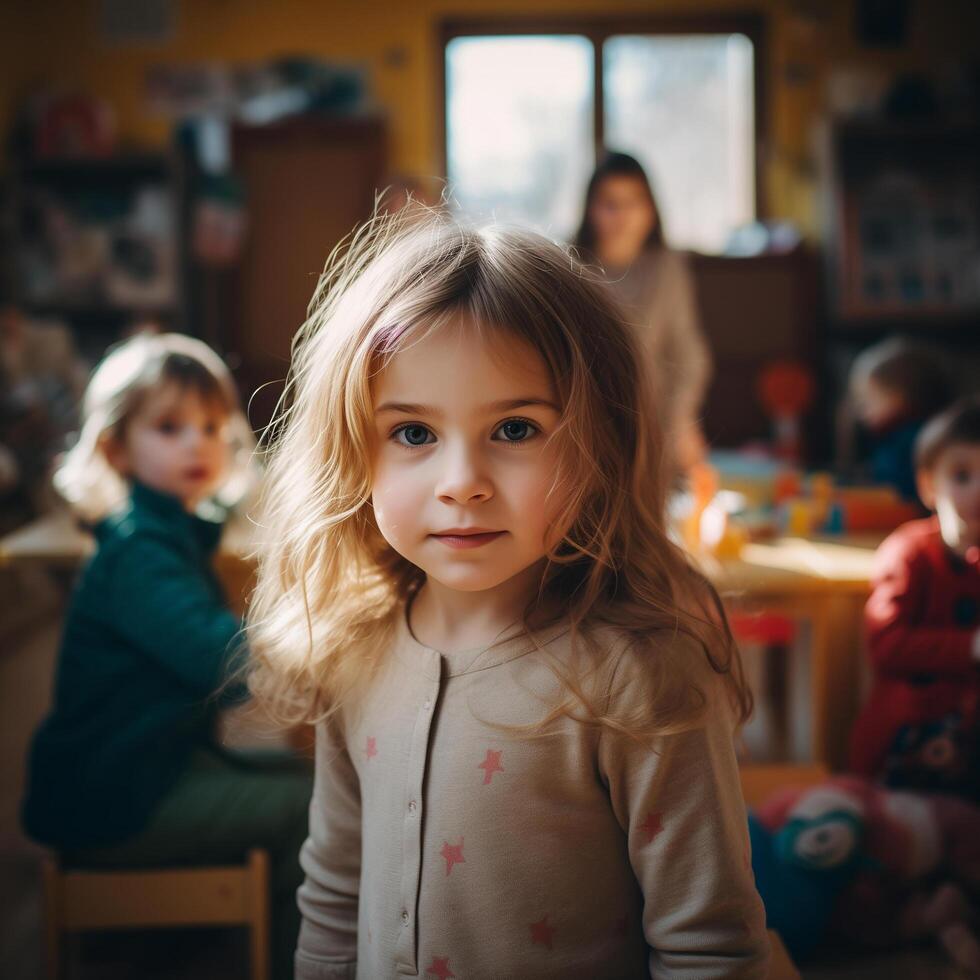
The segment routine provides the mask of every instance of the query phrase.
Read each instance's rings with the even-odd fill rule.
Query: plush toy
[[[792,797],[781,795],[748,818],[755,882],[766,908],[767,927],[779,933],[794,960],[802,959],[815,949],[824,937],[838,898],[857,873],[861,857],[860,849],[864,834],[865,807],[860,797],[836,786],[826,785]]]
[[[892,791],[856,777],[840,777],[806,789],[785,789],[769,799],[750,822],[757,885],[766,905],[768,925],[780,933],[795,957],[803,957],[827,935],[866,946],[887,946],[934,937],[960,968],[980,970],[980,946],[974,933],[975,915],[970,900],[980,895],[980,808],[957,798]]]

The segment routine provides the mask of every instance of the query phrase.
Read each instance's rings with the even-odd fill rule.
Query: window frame
[[[438,134],[437,163],[443,179],[448,179],[447,142],[447,106],[446,49],[449,42],[459,37],[533,35],[574,35],[587,37],[593,44],[593,138],[597,159],[604,148],[604,122],[603,43],[610,37],[622,35],[670,35],[742,33],[753,43],[753,126],[755,213],[756,220],[764,220],[769,214],[762,164],[768,131],[768,108],[765,97],[764,67],[767,63],[765,21],[761,15],[720,13],[688,16],[658,15],[584,17],[495,17],[447,18],[439,24],[437,106]]]

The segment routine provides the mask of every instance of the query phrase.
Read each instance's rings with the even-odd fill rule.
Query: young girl
[[[85,395],[81,436],[56,476],[56,484],[81,516],[96,525],[97,551],[82,573],[68,612],[59,657],[53,706],[32,744],[23,819],[29,835],[58,849],[65,863],[88,866],[111,865],[219,864],[240,860],[249,847],[265,847],[272,855],[280,977],[290,976],[298,925],[294,896],[301,877],[296,854],[306,834],[310,781],[306,773],[282,771],[224,753],[211,742],[218,704],[244,692],[225,682],[245,656],[240,620],[228,610],[209,563],[221,534],[223,507],[245,489],[252,438],[226,367],[203,343],[181,335],[138,336],[115,349],[95,371]]]
[[[377,221],[327,273],[297,344],[268,474],[265,531],[251,632],[254,689],[287,715],[317,720],[316,782],[299,899],[302,917],[297,977],[764,977],[768,955],[762,905],[753,885],[732,732],[749,708],[738,659],[716,598],[664,534],[657,445],[631,338],[606,295],[565,252],[538,236],[516,232],[468,230],[437,215],[408,228]]]

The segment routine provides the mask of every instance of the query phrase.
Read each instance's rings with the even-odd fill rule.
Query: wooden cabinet
[[[303,322],[326,258],[337,243],[372,213],[376,191],[381,188],[386,170],[385,129],[382,121],[374,118],[332,118],[302,117],[264,127],[236,127],[232,134],[233,169],[243,186],[247,233],[241,255],[231,271],[207,274],[199,302],[204,318],[199,332],[227,356],[246,402],[251,399],[250,420],[257,429],[268,423],[287,371],[292,337]]]
[[[692,265],[702,323],[715,366],[704,409],[706,436],[713,447],[736,447],[750,441],[771,438],[772,428],[757,394],[759,373],[774,360],[793,359],[811,369],[818,384],[822,381],[822,326],[818,259],[810,249],[801,248],[789,253],[740,258],[693,254]],[[815,404],[804,420],[804,452],[809,459],[826,454],[826,421],[822,406]]]

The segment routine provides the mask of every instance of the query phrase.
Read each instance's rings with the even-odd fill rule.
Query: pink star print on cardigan
[[[456,976],[450,969],[448,957],[434,957],[432,963],[426,971],[427,975],[432,974],[439,978],[439,980],[447,980],[447,978],[452,978]]]
[[[483,785],[490,785],[493,775],[498,772],[504,772],[504,768],[501,764],[502,750],[496,751],[488,748],[485,760],[477,766],[484,771]]]
[[[539,921],[529,924],[532,944],[538,944],[546,946],[550,951],[553,947],[553,939],[556,929],[548,923],[548,916],[546,915]]]
[[[296,978],[316,980],[326,964],[373,978],[391,976],[399,964],[412,962],[422,980],[526,976],[548,972],[569,980],[645,974],[676,980],[731,975],[763,980],[768,953],[757,894],[744,868],[745,822],[731,737],[732,713],[709,665],[694,678],[718,710],[707,713],[705,726],[657,739],[653,749],[603,731],[602,737],[571,719],[556,722],[561,750],[545,739],[500,740],[483,717],[519,724],[540,720],[540,694],[554,682],[550,657],[513,656],[493,670],[481,663],[471,672],[408,639],[394,651],[360,709],[317,727],[317,795],[302,859],[307,876],[300,897],[303,920]],[[645,651],[617,637],[616,656],[596,682],[629,712],[651,701]],[[566,808],[560,818],[562,836],[591,842],[588,848],[567,848],[560,861],[547,861],[556,832],[556,804],[571,788],[584,805]],[[704,652],[678,640],[666,653],[683,665],[701,661]],[[567,902],[588,881],[585,916]],[[578,655],[568,643],[553,654]],[[380,927],[368,937],[369,922]]]
[[[446,875],[448,876],[456,863],[465,863],[465,859],[463,855],[463,838],[461,837],[458,844],[452,845],[446,840],[440,852],[446,863]]]
[[[643,835],[647,844],[653,841],[657,835],[663,831],[662,816],[660,812],[650,812],[639,828]]]

